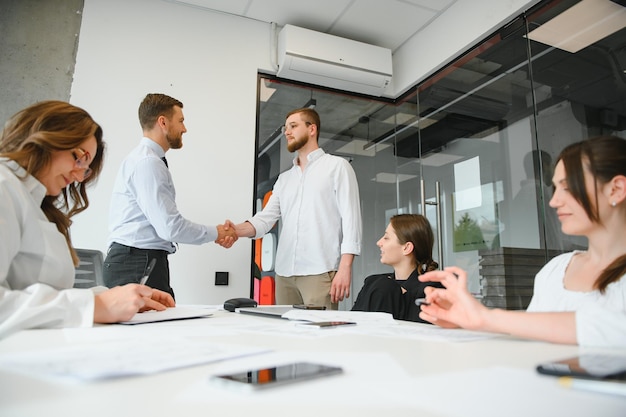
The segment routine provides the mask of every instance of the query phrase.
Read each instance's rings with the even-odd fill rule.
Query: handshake
[[[235,225],[230,220],[226,220],[223,224],[217,226],[218,237],[216,238],[215,243],[220,245],[225,248],[229,248],[238,240],[238,236]]]

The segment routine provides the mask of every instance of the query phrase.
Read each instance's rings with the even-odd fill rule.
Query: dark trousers
[[[174,292],[170,285],[170,276],[168,258],[167,259],[168,252],[163,250],[156,250],[135,248],[116,243],[113,243],[109,248],[103,266],[103,278],[105,286],[110,288],[123,285],[130,283],[138,283],[144,275],[148,265],[153,258],[157,260],[154,268],[151,273],[146,285],[169,293],[174,297]]]

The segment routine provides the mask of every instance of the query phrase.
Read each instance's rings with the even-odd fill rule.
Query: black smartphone
[[[242,388],[248,390],[254,390],[283,385],[342,373],[342,368],[307,362],[298,362],[279,366],[248,370],[241,372],[212,376],[211,380],[225,386]]]
[[[316,310],[326,310],[326,306],[321,306],[309,304],[295,304],[294,303],[293,308],[297,309]]]
[[[300,325],[307,326],[309,326],[321,328],[334,328],[340,326],[347,326],[354,325],[358,324],[356,322],[340,321],[326,321],[322,322],[312,322],[300,323]]]
[[[578,356],[551,362],[539,364],[536,369],[541,374],[557,376],[566,376],[589,379],[602,380],[611,380],[626,381],[626,356],[622,356],[603,354],[583,354]]]

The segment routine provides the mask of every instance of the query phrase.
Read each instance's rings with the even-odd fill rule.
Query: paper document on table
[[[152,338],[148,340],[134,340],[82,345],[63,348],[4,354],[0,354],[0,368],[36,376],[75,380],[97,380],[139,375],[145,375],[175,369],[268,352],[271,349],[241,345],[219,344],[199,341],[188,338],[178,338],[174,340]]]
[[[315,322],[336,321],[346,321],[355,322],[359,324],[387,324],[394,323],[393,317],[390,313],[374,312],[350,311],[324,310],[305,310],[293,309],[282,315],[282,317],[292,320],[299,320]]]
[[[167,321],[198,318],[211,316],[216,311],[208,309],[192,307],[174,307],[161,311],[157,311],[153,310],[135,314],[129,321],[120,322],[119,324],[131,325]]]

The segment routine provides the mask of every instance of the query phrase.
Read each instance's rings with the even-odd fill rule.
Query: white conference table
[[[196,342],[267,348],[266,353],[177,369],[144,376],[124,377],[93,381],[68,381],[0,369],[0,417],[63,415],[97,417],[142,416],[293,416],[387,416],[397,413],[423,416],[626,416],[626,397],[562,388],[555,378],[537,374],[535,368],[538,363],[569,357],[585,352],[626,355],[624,351],[592,349],[515,339],[506,336],[469,339],[457,338],[472,332],[439,329],[433,326],[398,321],[382,325],[361,324],[348,328],[302,330],[291,321],[251,316],[217,310],[211,317],[131,326],[113,325],[79,329],[21,331],[0,341],[0,356],[17,352],[34,352],[43,356],[53,349],[73,347],[87,351],[94,346],[104,346],[117,340],[136,339],[144,344],[143,356],[150,357],[149,348],[160,341],[190,340]],[[344,367],[344,374],[256,392],[242,392],[218,386],[207,381],[210,374],[295,361],[307,360]]]

